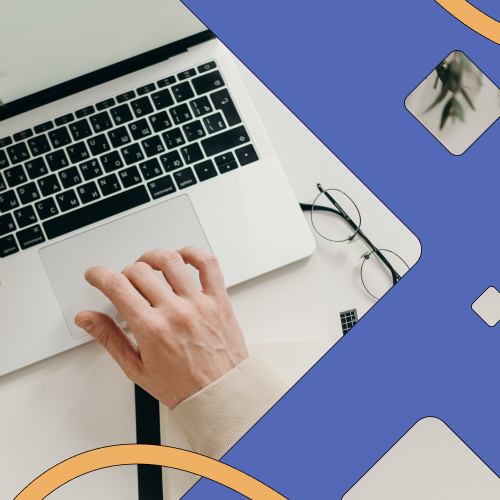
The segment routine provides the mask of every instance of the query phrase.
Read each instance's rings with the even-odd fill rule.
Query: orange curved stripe
[[[500,44],[500,23],[494,19],[485,14],[465,0],[437,0],[435,1],[456,18],[464,24],[481,35],[498,44]]]
[[[268,500],[287,500],[282,495],[248,475],[234,468],[220,462],[195,453],[179,449],[161,446],[132,444],[107,447],[87,452],[69,459],[52,468],[36,479],[17,496],[15,500],[41,500],[58,488],[73,479],[90,472],[112,466],[138,464],[145,464],[156,465],[178,469],[200,475],[219,483],[251,499]]]

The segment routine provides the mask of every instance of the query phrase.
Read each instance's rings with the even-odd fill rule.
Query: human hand
[[[194,247],[187,247],[179,251],[155,250],[145,253],[137,262],[118,273],[106,267],[92,267],[85,272],[85,279],[108,297],[128,323],[137,341],[137,345],[127,336],[114,319],[107,315],[93,311],[81,311],[75,318],[75,323],[95,338],[104,346],[130,379],[168,407],[172,409],[181,402],[223,376],[247,358],[248,352],[241,330],[234,315],[217,260],[213,255]],[[199,271],[202,292],[197,287],[185,264],[190,264]],[[161,270],[168,284],[153,271]]]

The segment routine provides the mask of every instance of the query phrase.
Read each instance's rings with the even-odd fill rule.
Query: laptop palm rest
[[[136,260],[146,251],[159,248],[176,250],[186,246],[193,245],[212,252],[196,214],[187,194],[178,197],[103,225],[41,249],[39,254],[73,339],[78,339],[87,335],[84,331],[74,325],[74,317],[78,312],[88,309],[99,311],[110,315],[120,322],[124,320],[116,309],[104,295],[85,281],[84,274],[89,267],[100,265],[119,271]],[[193,276],[199,285],[197,272],[190,267]]]

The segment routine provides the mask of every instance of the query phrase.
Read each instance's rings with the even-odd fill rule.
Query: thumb
[[[75,324],[79,327],[83,329],[98,341],[109,353],[122,369],[129,379],[136,382],[142,370],[143,366],[139,350],[136,344],[127,336],[123,330],[113,318],[103,313],[92,311],[81,311],[75,318]]]

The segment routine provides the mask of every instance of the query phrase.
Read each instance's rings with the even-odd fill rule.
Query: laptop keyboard
[[[71,232],[226,173],[258,160],[258,156],[215,61],[205,64],[116,96],[7,137],[0,139],[0,259]]]

